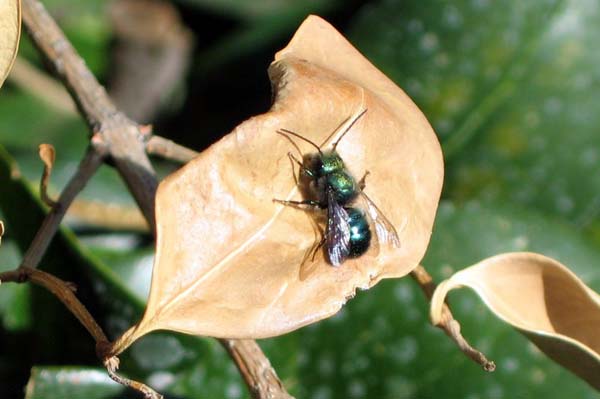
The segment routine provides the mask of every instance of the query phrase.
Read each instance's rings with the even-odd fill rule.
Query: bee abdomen
[[[350,229],[350,250],[349,257],[359,257],[367,251],[370,245],[371,239],[371,232],[366,217],[362,211],[356,208],[346,208],[348,215],[348,221]]]

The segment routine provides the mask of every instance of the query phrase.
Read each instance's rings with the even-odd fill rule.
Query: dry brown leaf
[[[44,164],[44,168],[41,180],[40,181],[40,195],[43,202],[47,205],[51,207],[55,205],[55,201],[50,198],[48,194],[48,187],[49,181],[55,161],[55,150],[53,146],[49,144],[40,144],[39,147],[39,156]]]
[[[6,78],[14,61],[17,52],[20,34],[21,15],[20,4],[20,0],[1,0],[0,5],[0,88]]]
[[[443,302],[450,290],[464,286],[472,288],[481,298],[494,314],[520,331],[553,360],[575,373],[595,388],[600,390],[600,307],[600,296],[589,288],[574,274],[566,267],[553,259],[534,253],[509,253],[488,258],[477,264],[458,272],[437,287],[431,302],[431,318],[434,325],[440,322]]]
[[[1,244],[2,237],[4,234],[5,230],[4,225],[2,221],[0,221],[0,242]]]
[[[277,54],[269,72],[275,92],[275,103],[268,113],[250,119],[161,183],[156,197],[157,249],[150,295],[145,315],[131,336],[132,341],[151,330],[166,329],[207,336],[234,338],[259,338],[282,334],[336,313],[357,288],[369,288],[383,278],[404,276],[418,265],[428,244],[443,180],[443,164],[439,144],[427,120],[405,93],[373,66],[330,25],[320,18],[312,16],[303,23],[288,46]],[[370,171],[366,192],[396,227],[402,244],[400,248],[382,248],[378,257],[367,255],[343,263],[338,269],[321,260],[303,275],[302,260],[317,238],[310,214],[272,202],[272,198],[300,199],[287,153],[294,150],[290,142],[275,132],[281,128],[291,129],[321,144],[337,128],[339,136],[343,121],[365,109],[369,110],[342,140],[338,149],[353,174],[360,177],[366,170]],[[298,142],[303,152],[313,151],[306,143]]]

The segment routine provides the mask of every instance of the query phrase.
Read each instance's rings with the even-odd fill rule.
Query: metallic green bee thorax
[[[340,155],[335,151],[322,152],[321,161],[320,174],[323,176],[338,171],[344,171],[345,167],[344,163]]]
[[[353,200],[359,194],[358,186],[355,179],[347,172],[343,170],[339,170],[328,174],[324,177],[325,181],[326,187],[330,187],[333,191],[335,199],[339,204],[346,204]]]

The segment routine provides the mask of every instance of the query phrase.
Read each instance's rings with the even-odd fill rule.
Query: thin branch
[[[91,315],[74,294],[74,286],[46,272],[32,268],[22,266],[15,270],[0,273],[0,283],[10,282],[23,283],[28,281],[41,286],[47,289],[59,299],[75,316],[88,331],[97,343],[105,343],[109,341],[100,327]]]
[[[250,391],[252,398],[268,399],[272,398],[285,399],[294,398],[289,395],[266,357],[262,355],[262,351],[256,342],[252,340],[232,340],[220,339],[219,341],[234,360]]]
[[[134,389],[143,394],[146,399],[163,399],[163,396],[148,386],[140,382],[133,380],[127,378],[118,374],[117,372],[119,365],[119,359],[116,357],[111,357],[104,360],[104,365],[111,379],[120,384],[127,387]]]
[[[166,159],[182,163],[186,163],[199,154],[199,153],[160,136],[152,135],[146,144],[146,151],[150,154],[159,156]]]
[[[491,372],[495,370],[496,366],[494,362],[487,359],[485,355],[471,346],[462,335],[460,332],[460,324],[454,319],[449,307],[445,304],[442,311],[442,321],[436,326],[444,331],[457,345],[463,353],[477,363],[480,364],[485,371]],[[431,276],[423,266],[419,265],[411,272],[411,276],[418,284],[428,299],[431,300],[436,286]]]
[[[158,182],[154,171],[145,151],[145,135],[140,131],[139,126],[118,111],[108,96],[104,88],[100,85],[49,14],[38,0],[22,0],[22,13],[24,24],[35,44],[50,63],[73,97],[81,113],[86,119],[97,141],[105,146],[117,169],[123,178],[149,224],[154,228],[154,198]],[[251,391],[256,397],[263,398],[288,395],[272,368],[264,369],[268,363],[268,359],[253,341],[226,341],[238,349],[233,358],[241,372]],[[267,391],[256,393],[257,386],[260,390],[268,387]],[[33,254],[41,253],[38,248]],[[255,371],[254,366],[262,367]],[[55,230],[51,234],[45,233],[51,237]]]
[[[68,208],[76,196],[84,188],[88,181],[103,163],[104,155],[93,147],[90,147],[80,164],[75,174],[68,183],[59,198],[45,218],[23,258],[21,266],[34,268],[38,265],[56,232]]]
[[[45,288],[60,300],[74,315],[93,337],[96,343],[96,348],[102,348],[110,345],[109,341],[99,325],[81,302],[77,298],[74,293],[75,290],[73,285],[43,271],[23,266],[15,270],[0,273],[0,283],[13,282],[20,283],[31,282]],[[145,398],[150,399],[162,399],[162,396],[143,383],[131,380],[119,375],[116,371],[118,369],[119,361],[117,357],[111,357],[104,360],[104,364],[111,378],[122,385],[135,389],[144,394]]]
[[[48,61],[71,94],[80,112],[86,119],[92,132],[98,136],[98,140],[103,141],[107,146],[110,156],[150,225],[154,227],[154,196],[158,182],[155,173],[145,153],[144,137],[140,132],[137,125],[116,108],[104,89],[99,83],[52,18],[38,0],[22,0],[22,13],[24,24],[35,44]]]

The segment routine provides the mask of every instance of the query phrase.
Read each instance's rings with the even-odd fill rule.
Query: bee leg
[[[299,167],[299,173],[301,173],[307,176],[312,177],[315,175],[308,169],[304,166],[302,162],[297,159],[291,152],[288,152],[288,159],[289,157],[291,164],[292,162],[292,168],[294,163],[296,163]],[[294,172],[294,179],[297,186],[299,184],[297,175]]]
[[[317,253],[319,249],[321,249],[325,243],[326,239],[324,235],[323,235],[321,239],[317,245],[313,248],[311,257],[311,261],[314,261]]]
[[[297,163],[299,163],[300,169],[301,171],[302,167],[302,164],[300,164],[290,151],[287,154],[291,164],[293,172],[294,182],[295,180],[295,185],[298,186],[299,182],[298,183],[298,178],[295,171],[294,165],[295,161]]]
[[[363,176],[359,181],[358,184],[361,191],[366,187],[366,177],[371,173],[368,171],[366,171]]]
[[[311,210],[320,209],[319,202],[314,200],[292,201],[276,199],[273,199],[273,202],[279,203],[287,206],[291,206],[297,208],[305,210]]]

